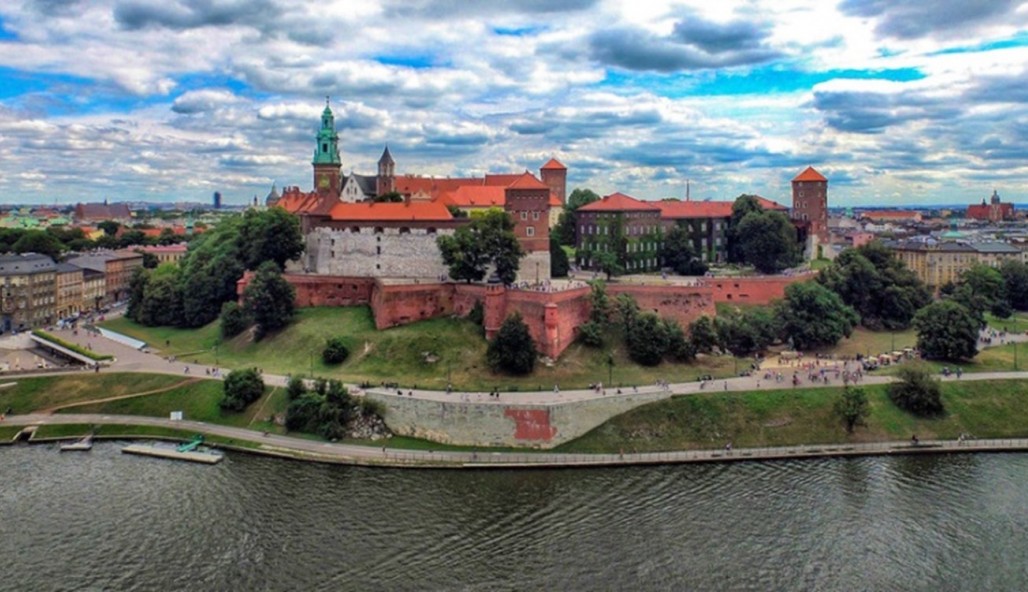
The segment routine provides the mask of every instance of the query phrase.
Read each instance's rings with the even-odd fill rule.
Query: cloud
[[[237,103],[241,100],[229,91],[211,89],[186,92],[175,99],[171,107],[172,111],[179,114],[190,115],[207,112],[229,105]]]
[[[281,13],[280,9],[269,0],[165,0],[161,2],[153,2],[145,0],[125,0],[114,7],[114,19],[125,28],[131,30],[153,27],[161,27],[178,30],[212,26],[235,25],[239,24],[260,27],[278,17]]]
[[[1003,23],[1012,17],[1024,23],[1024,15],[1017,17],[1016,12],[1022,0],[930,0],[843,0],[838,7],[846,15],[876,19],[875,31],[879,36],[903,39],[912,39],[936,35],[956,37],[968,35],[979,25]]]
[[[540,14],[582,11],[594,7],[600,0],[476,0],[472,1],[462,0],[390,0],[385,3],[386,17],[401,16],[406,17],[446,17],[479,15],[516,14]]]
[[[587,39],[591,57],[603,63],[627,69],[663,72],[731,67],[763,63],[782,55],[780,51],[770,47],[767,42],[771,32],[769,26],[752,21],[736,20],[722,23],[708,20],[690,13],[674,24],[672,35],[662,36],[638,27],[619,26],[597,31]]]

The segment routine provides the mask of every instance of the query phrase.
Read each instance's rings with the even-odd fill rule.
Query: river
[[[1028,590],[1028,454],[883,457],[582,470],[501,471],[388,470],[310,464],[232,453],[216,467],[121,455],[119,443],[102,442],[89,453],[59,453],[53,445],[0,447],[0,590],[491,590]]]

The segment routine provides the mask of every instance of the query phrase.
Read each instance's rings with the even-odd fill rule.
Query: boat
[[[87,451],[91,450],[93,442],[93,435],[89,434],[75,442],[62,444],[60,447],[60,451]]]

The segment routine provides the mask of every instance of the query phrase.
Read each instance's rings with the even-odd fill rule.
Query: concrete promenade
[[[1,425],[29,426],[71,424],[103,424],[157,426],[251,442],[258,446],[238,450],[272,456],[317,462],[368,466],[423,468],[506,469],[574,468],[719,462],[759,461],[857,456],[988,452],[1015,452],[1028,450],[1028,439],[941,441],[857,443],[851,444],[813,444],[800,446],[612,454],[583,454],[540,452],[521,452],[398,450],[389,448],[328,443],[268,434],[252,430],[194,421],[175,421],[154,417],[84,414],[53,415],[33,414],[10,416]]]

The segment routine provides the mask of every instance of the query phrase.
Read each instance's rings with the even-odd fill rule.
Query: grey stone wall
[[[472,446],[514,446],[540,448],[551,448],[581,436],[613,417],[641,405],[667,398],[671,393],[650,389],[638,394],[613,395],[577,402],[555,402],[551,404],[517,404],[518,393],[503,393],[504,402],[495,402],[486,395],[463,395],[453,392],[451,401],[433,401],[397,395],[395,391],[373,389],[366,392],[365,396],[382,404],[386,409],[385,423],[396,434],[422,438],[442,443]],[[549,440],[517,438],[517,422],[507,411],[545,411],[554,433]],[[469,396],[471,401],[461,400]]]
[[[440,252],[436,244],[436,236],[453,233],[453,229],[441,229],[430,233],[427,229],[412,228],[402,234],[399,228],[384,228],[376,234],[373,227],[361,227],[359,232],[355,233],[350,229],[335,229],[320,227],[313,230],[306,238],[307,267],[313,272],[319,274],[357,277],[412,278],[423,278],[436,279],[447,274],[448,270],[443,264]]]
[[[518,272],[516,277],[516,281],[523,282],[535,283],[537,279],[541,282],[551,278],[550,255],[548,251],[538,251],[530,253],[521,259]]]

